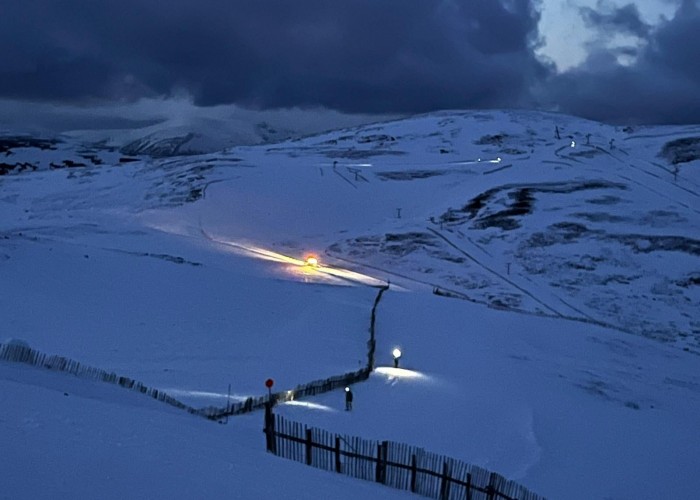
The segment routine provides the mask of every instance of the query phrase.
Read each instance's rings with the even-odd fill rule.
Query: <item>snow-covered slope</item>
[[[267,376],[281,388],[359,368],[365,359],[370,310],[379,284],[391,281],[377,316],[378,363],[390,365],[390,348],[402,345],[406,371],[382,368],[356,390],[355,411],[340,412],[342,395],[333,393],[280,407],[279,411],[305,422],[366,437],[407,442],[497,471],[551,498],[646,498],[692,496],[700,485],[692,471],[700,456],[695,424],[700,413],[699,212],[700,175],[693,147],[700,127],[667,127],[623,130],[562,115],[504,112],[445,112],[266,145],[234,148],[221,153],[119,163],[122,152],[102,150],[102,164],[60,170],[45,168],[0,177],[0,309],[5,337],[21,338],[33,347],[137,378],[194,405],[225,404],[230,383],[232,399],[262,394]],[[275,498],[382,498],[406,494],[285,463],[262,453],[261,414],[238,417],[223,427],[105,388],[0,362],[1,404],[14,410],[2,417],[3,470],[10,470],[9,498],[35,498],[62,475],[57,454],[40,454],[22,443],[48,442],[82,463],[117,465],[124,474],[109,475],[110,497],[189,497],[195,484],[183,472],[195,470],[212,496]],[[95,470],[79,467],[59,488],[60,496],[92,496]],[[82,147],[68,137],[53,150],[26,143],[20,154],[41,158]],[[129,480],[141,466],[155,470],[154,485]],[[309,252],[320,256],[319,268],[302,263]]]
[[[267,168],[210,188],[226,201],[228,210],[247,215],[243,221],[222,217],[222,231],[234,237],[255,237],[269,245],[294,250],[286,242],[301,238],[308,243],[318,233],[317,245],[336,258],[392,272],[490,306],[597,323],[668,342],[700,353],[700,325],[695,311],[700,307],[698,260],[700,256],[700,173],[697,160],[674,164],[668,161],[668,149],[679,140],[700,136],[700,127],[624,130],[559,115],[517,112],[505,113],[447,113],[338,132],[270,147],[261,157],[260,149],[234,151],[242,165],[263,165]],[[192,212],[208,209],[206,201],[191,208]],[[284,181],[271,185],[268,174]],[[233,156],[218,156],[215,161],[225,161]]]

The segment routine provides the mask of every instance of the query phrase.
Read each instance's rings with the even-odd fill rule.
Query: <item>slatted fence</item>
[[[274,404],[308,397],[332,391],[353,384],[367,380],[374,366],[376,311],[383,293],[388,290],[388,286],[380,287],[372,308],[369,332],[367,366],[358,370],[299,385],[290,390],[273,393],[269,396],[251,397],[243,401],[228,404],[224,407],[194,408],[179,401],[158,389],[152,388],[132,379],[82,364],[80,362],[56,355],[47,355],[22,344],[0,344],[0,360],[19,362],[58,371],[66,372],[80,377],[115,384],[141,392],[153,398],[194,414],[200,415],[212,420],[220,421],[226,417],[243,414],[263,409],[270,399]]]
[[[385,441],[379,442],[352,436],[343,436],[288,420],[279,415],[273,415],[268,411],[265,431],[268,437],[267,446],[269,451],[280,457],[291,459],[317,468],[383,484],[398,489],[410,491],[426,497],[442,500],[538,500],[544,498],[497,474],[455,459],[428,452],[420,448],[400,443]]]
[[[142,393],[157,400],[186,411],[190,413],[204,416],[201,410],[194,408],[179,401],[161,390],[149,387],[136,380],[97,368],[85,365],[77,361],[57,355],[48,355],[24,345],[8,343],[9,344],[0,344],[0,360],[21,363],[45,369],[67,373],[85,379],[93,380],[118,385],[125,388]]]

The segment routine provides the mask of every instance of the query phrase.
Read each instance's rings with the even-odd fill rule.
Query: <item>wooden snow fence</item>
[[[243,401],[232,403],[225,407],[194,408],[179,401],[161,390],[149,387],[142,383],[133,379],[87,365],[61,356],[45,354],[26,346],[18,344],[0,344],[0,361],[17,362],[51,370],[70,374],[80,378],[113,384],[142,393],[157,400],[211,420],[220,420],[228,416],[239,415],[263,409],[270,398],[268,396],[252,397]],[[273,403],[284,402],[329,392],[368,379],[371,371],[367,368],[300,385],[290,390],[273,393],[272,398]]]
[[[114,373],[82,364],[76,361],[61,356],[44,354],[27,346],[19,344],[0,344],[0,360],[25,364],[54,371],[67,373],[85,379],[118,385],[127,389],[139,392],[160,401],[193,414],[205,416],[202,411],[185,404],[170,396],[161,390],[149,387],[142,383],[128,377],[120,376]]]
[[[281,416],[268,414],[266,420],[267,447],[269,452],[281,457],[297,461],[321,469],[347,475],[354,478],[377,482],[390,487],[415,493],[430,498],[446,500],[543,500],[540,496],[494,472],[447,457],[441,456],[410,445],[386,441],[378,442],[357,437],[335,434],[286,419]]]
[[[376,310],[383,294],[390,287],[381,286],[372,307],[369,331],[370,337],[367,343],[368,353],[367,366],[358,370],[299,385],[292,389],[274,393],[270,396],[252,397],[219,407],[194,408],[179,401],[160,390],[148,387],[140,382],[93,367],[86,366],[76,361],[56,355],[47,355],[21,344],[0,344],[0,360],[18,362],[72,374],[79,377],[114,384],[143,393],[165,403],[211,420],[221,421],[226,417],[239,415],[263,409],[271,399],[273,404],[299,399],[332,391],[349,385],[367,380],[374,367]]]

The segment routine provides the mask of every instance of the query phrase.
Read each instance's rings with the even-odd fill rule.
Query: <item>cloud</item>
[[[648,62],[656,67],[672,72],[696,85],[696,93],[700,92],[700,36],[700,3],[696,0],[683,0],[675,16],[671,21],[666,23],[656,32],[648,53]]]
[[[615,8],[609,4],[599,0],[597,5],[598,9],[593,9],[589,7],[581,7],[580,11],[585,24],[589,27],[596,29],[600,33],[605,33],[609,30],[615,33],[629,34],[641,38],[645,38],[650,34],[651,26],[642,20],[638,7],[634,4],[628,4],[619,8]]]
[[[652,26],[641,17],[636,1],[619,7],[602,0],[595,7],[578,9],[581,21],[597,33],[597,41],[588,46],[588,58],[579,66],[558,74],[553,66],[534,55],[540,42],[539,23],[543,0],[309,0],[294,2],[287,0],[170,0],[166,3],[140,0],[24,0],[5,3],[0,20],[0,45],[3,49],[0,70],[0,101],[56,103],[76,108],[141,101],[182,103],[183,96],[197,106],[233,105],[257,109],[322,108],[348,113],[390,114],[427,112],[438,109],[526,107],[552,109],[603,121],[649,123],[700,122],[700,12],[699,0],[679,0],[676,14]],[[87,115],[71,111],[74,120]]]
[[[696,0],[683,0],[673,17],[648,30],[637,23],[639,13],[628,7],[592,17],[608,30],[616,29],[623,34],[643,35],[643,44],[637,49],[632,49],[636,56],[632,64],[620,64],[617,51],[596,47],[582,65],[550,78],[541,99],[564,112],[598,120],[623,123],[700,123],[700,36],[700,6]]]
[[[82,0],[25,0],[5,4],[0,21],[0,43],[3,48],[3,64],[0,68],[0,98],[72,102],[152,98],[182,91],[192,95],[198,105],[235,104],[268,108],[299,106],[321,106],[348,112],[419,112],[442,108],[472,108],[529,105],[530,87],[551,70],[533,55],[539,16],[532,0],[348,0],[344,2],[271,0],[258,2],[230,0],[147,2],[140,0],[103,0],[86,2]]]

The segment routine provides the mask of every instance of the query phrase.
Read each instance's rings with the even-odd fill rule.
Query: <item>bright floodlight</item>
[[[395,348],[392,352],[393,357],[396,359],[400,358],[402,354],[401,350],[399,348]]]
[[[574,148],[576,145],[575,141],[572,141],[571,144],[571,148]]]
[[[345,392],[349,392],[350,390],[350,388],[349,387],[345,387]]]
[[[318,259],[317,257],[313,255],[308,255],[310,256],[307,256],[305,261],[307,265],[315,267],[318,266]]]

